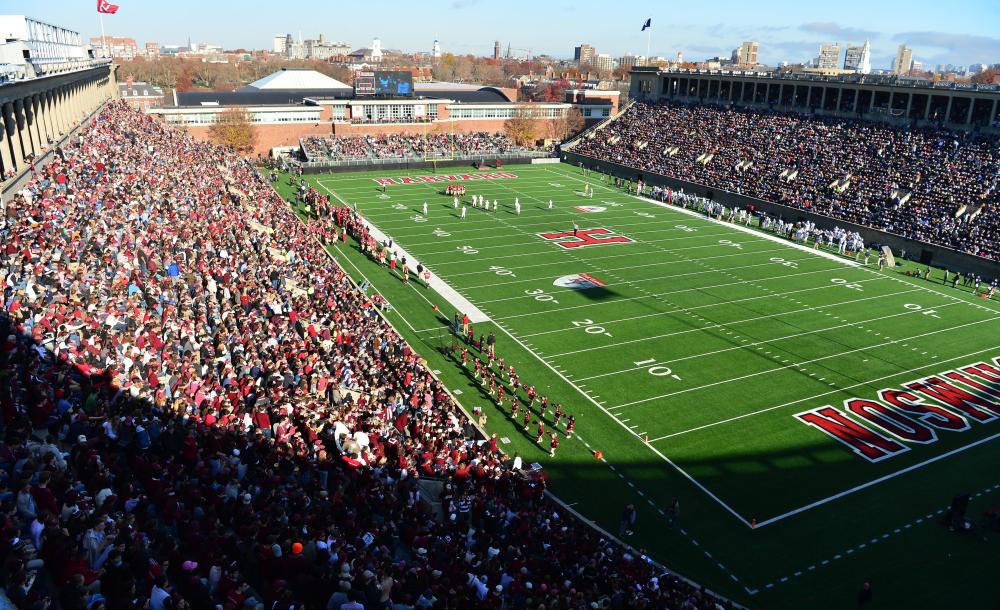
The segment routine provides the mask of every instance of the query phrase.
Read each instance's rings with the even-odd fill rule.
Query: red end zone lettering
[[[635,243],[632,239],[626,236],[614,235],[610,230],[603,228],[593,228],[591,229],[581,229],[574,231],[541,233],[537,235],[546,241],[554,241],[561,247],[569,249],[573,248],[626,243]],[[595,237],[609,234],[610,237]]]
[[[871,462],[877,462],[909,450],[909,448],[889,438],[883,436],[849,419],[836,409],[828,405],[817,409],[796,414],[795,416],[807,424],[816,427],[831,437],[851,448],[853,452]]]
[[[929,443],[937,441],[937,437],[934,431],[903,414],[899,413],[876,401],[855,398],[845,401],[845,408],[857,416],[875,425],[896,437],[907,442],[920,443]]]
[[[793,415],[798,419],[850,447],[853,452],[873,462],[907,451],[909,447],[898,442],[917,444],[931,444],[938,440],[938,431],[966,432],[972,422],[989,425],[1000,420],[1000,369],[987,362],[979,362],[900,384],[903,389],[884,388],[878,391],[879,401],[852,397],[844,402],[844,413],[829,405]]]
[[[383,177],[372,179],[381,186],[449,182],[454,182],[482,180],[516,179],[517,175],[507,172],[479,172],[481,173],[450,175],[442,175],[438,176],[424,175],[413,177],[408,176],[399,178]]]

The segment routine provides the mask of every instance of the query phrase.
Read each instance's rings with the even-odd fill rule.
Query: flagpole
[[[651,34],[651,24],[650,26],[647,30],[647,49],[646,60],[647,66],[649,63],[650,52]]]
[[[102,36],[102,42],[106,53],[109,58],[111,54],[108,43],[106,38],[104,26],[103,21],[103,13],[99,12],[99,18]]]

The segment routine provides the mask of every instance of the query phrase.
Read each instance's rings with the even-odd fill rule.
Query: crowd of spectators
[[[409,158],[421,158],[454,154],[471,155],[493,155],[511,152],[517,149],[516,144],[503,133],[470,132],[449,134],[387,134],[356,136],[310,136],[300,140],[305,158],[311,161],[361,159]]]
[[[1000,259],[1000,140],[994,136],[930,127],[899,127],[857,120],[803,116],[737,108],[635,103],[622,116],[575,147],[574,152],[691,182],[799,208],[992,259]]]
[[[493,439],[483,439],[422,361],[378,313],[378,303],[359,291],[329,258],[320,243],[362,230],[351,209],[322,203],[322,218],[302,223],[248,160],[162,124],[123,103],[110,103],[2,209],[0,352],[0,505],[3,511],[0,583],[19,610],[48,608],[55,599],[64,610],[112,608],[315,610],[470,608],[506,609],[677,608],[708,610],[729,605],[679,579],[577,520],[544,495],[544,481],[513,470]],[[424,497],[430,479],[441,486],[440,511]]]

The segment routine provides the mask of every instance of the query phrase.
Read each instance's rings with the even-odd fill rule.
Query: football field
[[[529,428],[510,418],[509,398],[498,406],[456,356],[432,360],[466,409],[486,408],[488,429],[502,437],[507,448],[550,470],[555,494],[617,534],[617,514],[626,503],[637,504],[642,521],[637,537],[628,540],[671,566],[753,606],[764,596],[768,608],[808,600],[812,572],[843,579],[919,544],[919,528],[940,545],[951,544],[934,523],[954,494],[965,491],[992,504],[998,503],[1000,414],[1000,305],[935,277],[928,281],[870,264],[791,242],[756,229],[711,219],[700,213],[637,198],[569,165],[514,165],[502,171],[370,172],[309,177],[319,191],[356,207],[379,234],[392,239],[399,254],[430,269],[432,288],[401,284],[394,274],[341,245],[335,253],[346,269],[368,280],[393,303],[396,326],[425,353],[426,347],[451,342],[445,326],[456,310],[473,316],[476,338],[493,331],[498,354],[516,366],[520,379],[576,418],[576,435],[565,439],[566,418],[559,422],[560,446],[555,458],[534,442],[537,418],[553,427],[552,409],[543,414],[536,401]],[[451,183],[467,186],[459,210],[442,189]],[[484,195],[496,212],[470,206],[471,195]],[[676,497],[683,509],[673,528],[668,508]]]

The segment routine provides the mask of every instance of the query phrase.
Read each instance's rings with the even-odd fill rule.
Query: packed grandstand
[[[388,134],[340,137],[336,136],[312,136],[301,139],[301,146],[305,160],[310,161],[383,159],[390,158],[420,159],[435,156],[464,155],[494,155],[508,153],[519,149],[509,137],[500,133],[472,132],[449,134]]]
[[[703,105],[655,104],[637,102],[610,124],[584,138],[572,149],[576,153],[734,193],[776,202],[991,259],[1000,258],[1000,140],[995,136],[935,127],[897,127],[875,122]]]
[[[351,209],[334,207],[322,218],[304,225],[249,161],[113,101],[100,111],[5,207],[0,270],[6,331],[0,362],[5,439],[1,449],[7,594],[19,608],[41,607],[35,572],[47,573],[60,608],[339,608],[352,599],[365,608],[716,608],[729,606],[593,530],[543,494],[544,481],[511,469],[493,439],[483,438],[416,355],[378,313],[379,302],[365,296],[326,255],[320,242],[359,228]],[[440,512],[422,500],[421,480],[441,484]],[[386,150],[413,149],[403,139]]]

